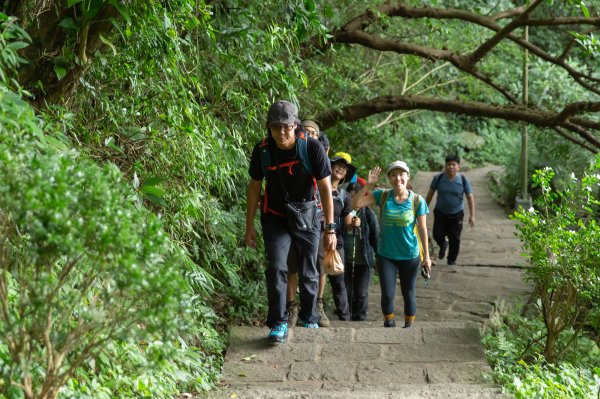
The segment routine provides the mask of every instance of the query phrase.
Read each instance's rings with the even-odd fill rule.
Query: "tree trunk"
[[[119,15],[117,10],[106,3],[92,20],[82,22],[83,26],[78,29],[68,29],[58,25],[67,18],[75,19],[82,14],[78,5],[69,8],[66,0],[25,0],[9,2],[5,7],[8,12],[18,18],[19,22],[32,38],[32,44],[21,51],[21,55],[30,62],[20,69],[19,83],[34,95],[32,105],[39,109],[53,103],[65,103],[76,88],[81,77],[88,68],[91,56],[103,45],[99,35],[107,37],[112,29],[112,20]],[[60,80],[55,70],[56,67],[64,68],[66,73]]]
[[[555,363],[555,351],[557,335],[555,333],[552,326],[547,326],[547,333],[546,342],[544,350],[544,357],[548,363]]]

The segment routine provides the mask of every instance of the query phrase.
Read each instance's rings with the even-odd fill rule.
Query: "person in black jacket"
[[[351,310],[351,319],[354,321],[363,321],[367,319],[368,303],[368,290],[374,262],[374,258],[377,248],[379,230],[376,213],[367,206],[358,210],[353,216],[352,223],[353,229],[346,232],[345,242],[345,271],[344,275],[347,289],[348,299]],[[347,190],[352,198],[365,186],[358,182],[349,184]]]
[[[298,110],[295,105],[287,101],[277,101],[269,108],[267,122],[268,136],[254,146],[249,169],[250,180],[247,191],[247,200],[245,244],[256,249],[257,236],[254,219],[260,205],[260,217],[267,260],[267,269],[265,273],[269,308],[266,323],[270,330],[268,337],[272,343],[286,342],[288,333],[288,313],[286,306],[287,275],[288,271],[287,260],[290,247],[295,248],[300,276],[300,294],[301,308],[299,316],[306,328],[318,328],[319,316],[317,309],[317,300],[319,277],[317,262],[320,235],[324,233],[323,246],[331,250],[336,248],[336,225],[333,221],[333,204],[331,178],[331,166],[323,147],[317,140],[306,137],[303,132],[296,133]],[[318,189],[325,219],[325,229],[321,231],[315,198],[315,185]],[[261,199],[262,184],[265,178],[267,182]],[[298,214],[304,217],[297,221]]]

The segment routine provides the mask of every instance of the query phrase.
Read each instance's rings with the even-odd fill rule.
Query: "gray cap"
[[[298,119],[298,109],[293,103],[286,101],[280,100],[271,105],[268,112],[268,123],[271,124],[275,123],[290,124],[296,123]]]
[[[389,175],[392,170],[396,169],[400,169],[406,171],[409,175],[410,173],[410,171],[408,165],[403,161],[399,161],[399,160],[391,163],[388,167],[387,171],[387,175]]]
[[[314,129],[319,133],[320,132],[320,128],[318,124],[314,121],[310,120],[304,120],[303,122],[302,120],[302,124],[306,129],[306,127],[310,127]]]

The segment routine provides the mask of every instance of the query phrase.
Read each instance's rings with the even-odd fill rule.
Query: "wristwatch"
[[[337,228],[337,224],[335,223],[327,223],[329,224],[325,224],[325,230],[335,230]]]

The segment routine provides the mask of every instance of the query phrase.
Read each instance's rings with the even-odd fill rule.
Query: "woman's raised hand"
[[[378,182],[380,173],[381,173],[382,169],[378,166],[376,166],[376,167],[369,171],[369,173],[367,183],[371,185],[372,185]]]

